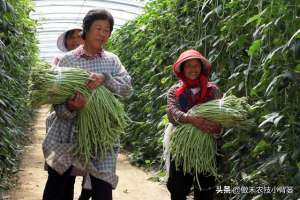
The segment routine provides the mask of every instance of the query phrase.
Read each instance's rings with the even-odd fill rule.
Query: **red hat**
[[[211,65],[207,59],[199,52],[195,50],[191,49],[190,50],[184,51],[179,57],[173,65],[173,70],[175,73],[176,74],[181,73],[180,71],[180,67],[182,63],[188,60],[193,59],[200,59],[204,66],[201,67],[203,67],[202,72],[206,75],[208,75],[210,73],[211,69]]]

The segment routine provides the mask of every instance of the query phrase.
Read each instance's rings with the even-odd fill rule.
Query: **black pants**
[[[84,188],[82,188],[80,196],[78,200],[90,200],[90,199],[92,196],[92,190],[82,189]]]
[[[63,175],[60,175],[54,170],[49,167],[48,170],[48,179],[45,187],[43,196],[43,200],[73,200],[75,177],[76,176],[71,176],[70,173],[72,168],[68,169]],[[83,190],[83,195],[82,193],[79,200],[88,200],[91,196],[93,200],[112,200],[112,186],[108,183],[104,181],[91,176],[91,182],[93,190],[91,191],[87,190]]]
[[[215,184],[216,184],[214,176],[208,176],[204,174],[198,174],[198,180],[201,187],[201,189],[199,189],[196,179],[195,175],[191,174],[186,174],[184,175],[182,167],[177,170],[176,169],[175,162],[172,161],[170,164],[169,178],[167,182],[167,187],[169,191],[171,194],[171,200],[186,200],[187,197],[191,190],[191,187],[194,186],[194,200],[213,200],[216,192]]]
[[[47,180],[43,195],[43,200],[73,200],[74,190],[75,176],[71,176],[70,173],[72,168],[70,168],[62,175],[59,174],[54,170],[48,166],[48,180]]]
[[[80,196],[78,200],[90,200],[90,199],[92,196],[92,190],[86,189],[84,189],[84,184],[86,180],[86,177],[83,177],[82,186],[82,188]]]
[[[82,189],[81,194],[79,198],[79,200],[89,200],[91,196],[92,198],[92,200],[112,200],[112,186],[108,183],[100,179],[98,179],[90,175],[91,179],[92,190],[90,190]]]

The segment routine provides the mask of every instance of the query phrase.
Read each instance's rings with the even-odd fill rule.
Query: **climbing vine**
[[[21,0],[17,1],[9,0],[0,0],[0,191],[7,190],[12,183],[11,175],[17,172],[17,156],[20,152],[22,143],[24,143],[25,133],[27,127],[33,113],[28,103],[28,89],[30,70],[32,66],[34,66],[38,57],[37,53],[38,51],[35,37],[36,23],[28,17],[33,8],[30,0]]]
[[[300,140],[300,109],[299,105],[300,67],[300,33],[299,6],[296,0],[253,0],[249,1],[239,0],[156,0],[147,4],[144,14],[124,26],[113,34],[109,48],[117,53],[133,78],[134,94],[126,103],[128,112],[133,121],[128,127],[126,135],[122,142],[125,147],[131,151],[132,161],[138,164],[153,163],[159,164],[162,151],[162,139],[164,128],[167,123],[166,112],[166,93],[169,87],[175,83],[176,79],[172,74],[171,65],[181,52],[189,48],[197,49],[209,59],[213,66],[213,71],[210,77],[212,81],[216,82],[224,93],[232,93],[238,96],[246,96],[251,104],[256,106],[255,117],[258,127],[248,132],[240,132],[234,129],[226,130],[224,137],[225,143],[222,150],[224,156],[219,171],[222,176],[221,185],[240,186],[291,186],[294,191],[285,194],[278,192],[263,194],[252,193],[228,194],[225,199],[296,199],[300,194],[300,152],[299,148]]]

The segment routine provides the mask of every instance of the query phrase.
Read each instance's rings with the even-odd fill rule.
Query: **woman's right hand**
[[[90,80],[86,83],[88,84],[86,84],[88,88],[94,90],[92,89],[96,89],[99,86],[104,84],[105,80],[105,78],[104,74],[100,73],[91,73],[90,78],[89,76]]]
[[[186,115],[186,123],[190,123],[191,124],[202,131],[206,133],[213,134],[219,134],[221,132],[222,126],[218,123],[211,121],[199,116]]]
[[[85,105],[86,104],[86,100],[85,96],[81,93],[80,92],[76,92],[74,96],[68,99],[67,104],[67,108],[71,111],[78,110],[82,109]]]

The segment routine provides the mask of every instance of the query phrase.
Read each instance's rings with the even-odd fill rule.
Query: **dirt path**
[[[44,187],[47,176],[47,172],[43,170],[43,161],[42,148],[41,144],[45,134],[45,120],[48,110],[47,106],[41,109],[40,109],[37,116],[32,137],[32,144],[25,147],[20,169],[18,175],[19,179],[17,188],[9,194],[11,200],[41,200]],[[140,169],[129,164],[126,156],[122,154],[119,154],[117,168],[117,173],[119,176],[119,183],[117,189],[113,193],[114,200],[170,200],[169,194],[165,186],[158,183],[147,180],[151,175],[146,173]],[[82,177],[75,178],[76,179],[74,200],[77,200],[80,193]]]

